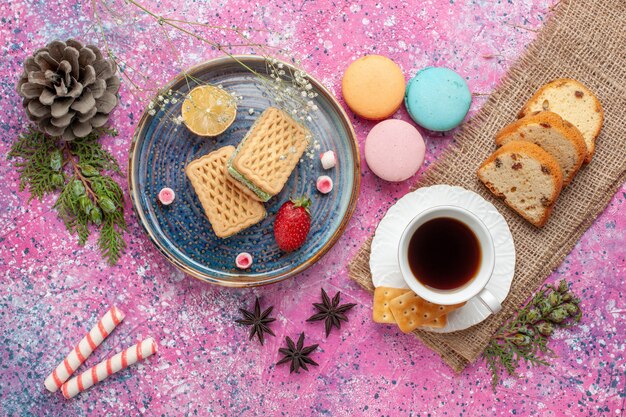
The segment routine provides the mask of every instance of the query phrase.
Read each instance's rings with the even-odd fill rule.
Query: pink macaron
[[[425,151],[425,144],[421,135],[414,126],[404,121],[395,119],[390,119],[381,122],[374,126],[366,138],[365,147],[365,159],[372,172],[382,179],[393,182],[403,181],[414,175],[419,169],[424,161]]]

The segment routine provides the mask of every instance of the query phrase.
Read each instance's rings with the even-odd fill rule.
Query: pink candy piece
[[[170,188],[166,187],[161,190],[158,195],[158,198],[162,205],[170,205],[175,199],[175,192]]]
[[[242,269],[247,269],[251,266],[253,261],[252,257],[249,253],[245,252],[241,252],[243,253],[238,254],[235,261],[236,263],[237,268]]]
[[[331,150],[325,152],[320,155],[321,164],[324,169],[330,169],[336,166],[336,157],[335,153]]]
[[[316,187],[319,192],[323,194],[327,194],[332,191],[333,187],[333,183],[332,179],[328,176],[319,176],[316,182]]]

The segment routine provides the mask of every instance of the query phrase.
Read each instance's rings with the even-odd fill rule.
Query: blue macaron
[[[459,74],[447,68],[433,67],[427,67],[418,72],[408,83],[405,95],[405,105],[409,114],[416,123],[426,129],[434,131],[448,131],[460,125],[469,110],[472,97],[466,82]]]

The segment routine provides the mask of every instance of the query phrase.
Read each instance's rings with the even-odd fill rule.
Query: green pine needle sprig
[[[548,341],[556,328],[569,327],[580,321],[582,314],[579,304],[581,300],[569,291],[569,284],[563,279],[557,287],[550,285],[544,285],[528,304],[511,319],[493,336],[484,352],[483,357],[492,373],[492,387],[495,392],[503,372],[511,376],[517,376],[516,370],[523,361],[531,366],[549,366],[548,358],[555,356],[553,350],[548,347]]]
[[[112,154],[102,147],[99,140],[104,135],[116,136],[116,131],[107,129],[96,130],[84,138],[79,138],[71,142],[62,142],[31,127],[14,142],[8,157],[18,159],[15,166],[20,176],[20,191],[28,189],[31,194],[29,201],[33,198],[41,199],[47,194],[60,191],[54,206],[69,232],[78,236],[78,243],[84,246],[93,230],[99,230],[98,246],[103,257],[112,265],[117,263],[126,247],[123,235],[127,228],[124,216],[124,196],[119,184],[108,174],[113,173],[121,174],[120,168]]]
[[[34,198],[42,199],[45,195],[62,187],[65,181],[64,175],[60,170],[60,154],[54,139],[30,127],[25,134],[24,132],[13,145],[8,155],[8,158],[18,158],[21,160],[14,164],[20,175],[20,183],[19,190],[24,191],[27,187],[32,195],[29,198],[29,202]]]

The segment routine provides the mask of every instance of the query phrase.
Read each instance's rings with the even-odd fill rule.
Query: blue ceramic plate
[[[319,260],[339,238],[355,208],[360,184],[360,165],[357,141],[349,119],[335,99],[318,81],[308,77],[316,97],[310,99],[317,108],[312,114],[312,120],[304,122],[320,145],[313,158],[304,156],[281,193],[266,203],[268,215],[264,221],[228,239],[217,238],[184,172],[184,168],[189,162],[225,145],[237,145],[264,109],[272,105],[281,107],[269,92],[268,82],[246,69],[242,63],[263,76],[269,72],[265,58],[255,56],[239,56],[235,59],[224,58],[208,61],[187,72],[188,77],[179,76],[161,91],[173,90],[177,96],[183,97],[200,82],[217,85],[240,97],[236,119],[226,132],[214,138],[199,137],[191,132],[183,125],[178,125],[171,120],[180,115],[182,100],[168,104],[152,115],[146,110],[136,130],[130,150],[129,173],[130,190],[134,209],[151,240],[169,261],[186,273],[207,282],[228,286],[252,286],[273,283],[299,273]],[[305,245],[294,253],[282,253],[273,238],[273,221],[278,208],[292,196],[303,195],[311,196],[312,227]],[[328,175],[334,180],[334,189],[329,195],[322,195],[316,191],[315,182],[318,175]],[[331,149],[337,154],[338,166],[330,170],[322,170],[318,153]],[[242,271],[235,268],[235,256],[244,251],[252,254],[254,262],[250,270]],[[176,199],[171,206],[163,206],[158,203],[157,196],[162,187],[170,187],[176,192]],[[283,62],[287,82],[296,69]]]

